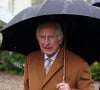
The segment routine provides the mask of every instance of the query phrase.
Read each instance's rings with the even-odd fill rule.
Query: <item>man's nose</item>
[[[49,38],[45,38],[45,43],[44,41],[45,45],[47,45],[49,44]]]

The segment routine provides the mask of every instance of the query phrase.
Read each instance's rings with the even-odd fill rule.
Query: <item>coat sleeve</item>
[[[69,83],[71,86],[71,90],[95,90],[94,87],[94,83],[92,79],[91,80],[91,75],[90,68],[88,64],[84,59],[77,55],[72,52],[68,51],[70,52],[67,52],[67,63],[66,61],[67,69],[66,67],[68,77],[72,78],[71,79],[70,81],[69,79]],[[71,71],[73,72],[70,72]]]
[[[94,90],[94,84],[92,78],[91,80],[91,76],[90,69],[87,63],[85,63],[80,69],[78,76],[77,82],[77,86],[78,90]]]
[[[28,72],[28,65],[27,60],[26,58],[24,69],[24,88],[23,86],[24,90],[29,90],[29,85]]]

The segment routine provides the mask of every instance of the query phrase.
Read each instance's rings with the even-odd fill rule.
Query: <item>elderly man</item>
[[[38,26],[36,34],[37,38],[40,48],[40,50],[32,53],[27,56],[25,65],[24,74],[24,90],[94,90],[93,82],[91,79],[91,77],[88,64],[80,57],[68,50],[66,50],[66,57],[65,64],[66,62],[65,71],[65,81],[63,81],[63,66],[64,68],[63,60],[64,54],[63,56],[64,49],[62,46],[63,38],[64,38],[60,25],[56,23],[52,22],[53,23],[43,23]]]

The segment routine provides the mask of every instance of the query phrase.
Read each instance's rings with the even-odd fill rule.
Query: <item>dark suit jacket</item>
[[[28,55],[26,60],[24,72],[24,90],[59,90],[57,89],[56,88],[56,84],[60,83],[61,81],[62,83],[63,71],[63,50],[61,50],[58,55],[52,66],[49,71],[47,75],[45,75],[44,66],[43,53],[41,51],[37,51],[32,53]],[[66,53],[66,82],[69,83],[69,84],[72,89],[73,90],[94,90],[93,80],[92,82],[91,77],[88,65],[83,59],[71,52],[67,50]]]

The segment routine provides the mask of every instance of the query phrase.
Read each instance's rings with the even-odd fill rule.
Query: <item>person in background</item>
[[[24,73],[24,90],[94,90],[94,86],[93,81],[92,81],[90,72],[88,64],[79,56],[75,54],[67,49],[66,50],[64,48],[62,43],[63,43],[64,36],[62,32],[61,27],[58,23],[54,22],[46,22],[41,24],[40,24],[37,29],[36,33],[36,37],[38,41],[40,48],[40,50],[33,52],[27,56],[25,64]],[[65,54],[66,58],[65,63],[65,79],[63,82],[64,64],[64,53],[63,55],[64,50],[65,50]],[[49,61],[49,65],[48,63]],[[48,68],[49,66],[49,70]]]

